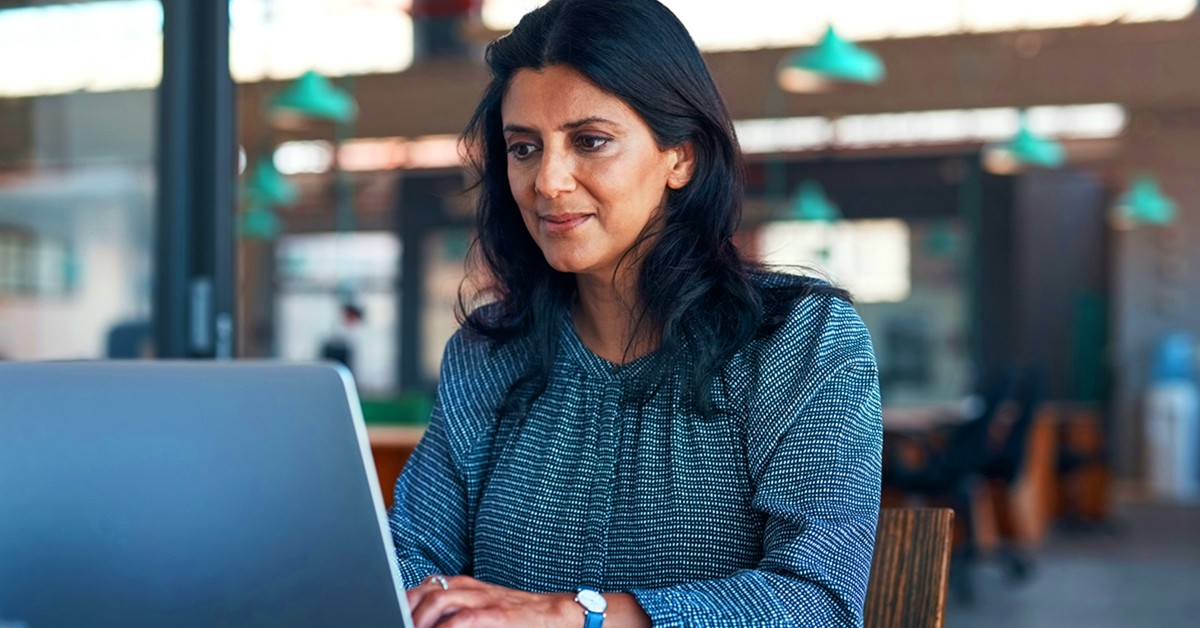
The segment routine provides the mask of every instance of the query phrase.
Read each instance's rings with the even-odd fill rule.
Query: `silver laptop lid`
[[[153,362],[0,363],[0,623],[42,628],[65,626],[411,626],[354,385],[345,371],[331,365],[240,362]]]

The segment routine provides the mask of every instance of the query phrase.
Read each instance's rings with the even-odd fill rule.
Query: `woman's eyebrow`
[[[510,134],[519,133],[526,134],[537,134],[536,130],[532,128],[514,124],[506,124],[502,129],[503,134]]]
[[[569,131],[591,124],[604,124],[617,126],[617,123],[608,119],[596,116],[592,116],[562,124],[558,130]],[[536,129],[516,124],[507,124],[502,127],[503,134],[538,134]]]
[[[589,117],[566,123],[561,126],[559,130],[573,130],[586,125],[595,123],[606,124],[616,126],[616,122],[596,116]]]

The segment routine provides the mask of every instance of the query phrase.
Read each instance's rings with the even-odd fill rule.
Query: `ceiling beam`
[[[885,40],[866,43],[884,59],[889,75],[879,87],[843,86],[823,94],[782,94],[774,84],[775,65],[791,48],[712,53],[705,55],[735,119],[790,116],[919,111],[937,109],[1115,102],[1134,107],[1167,108],[1200,108],[1200,30],[1200,18],[1177,21]],[[357,76],[352,85],[361,110],[354,134],[361,137],[414,136],[433,134],[457,134],[465,126],[487,80],[486,70],[478,63],[448,60],[427,62],[400,73]],[[241,85],[239,93],[241,136],[245,142],[266,134],[259,111],[263,99],[281,86],[278,82]],[[313,136],[332,136],[331,131],[317,131]]]

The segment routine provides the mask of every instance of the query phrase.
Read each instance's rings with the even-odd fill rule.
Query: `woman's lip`
[[[546,231],[553,234],[562,234],[568,232],[582,224],[592,216],[589,214],[565,214],[567,215],[546,216],[540,217],[545,226]]]

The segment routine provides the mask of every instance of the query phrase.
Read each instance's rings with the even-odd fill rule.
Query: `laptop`
[[[336,365],[257,362],[81,362],[0,363],[0,628],[107,627],[412,626],[354,385],[348,372]]]

